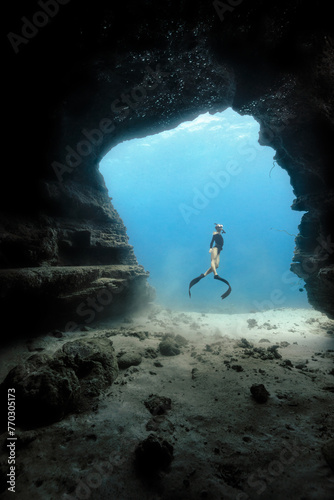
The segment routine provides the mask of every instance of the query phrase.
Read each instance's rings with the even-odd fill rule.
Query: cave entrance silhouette
[[[294,197],[288,174],[275,163],[273,148],[258,143],[259,125],[251,116],[241,116],[229,108],[222,113],[200,115],[192,121],[184,122],[176,128],[154,135],[122,142],[107,153],[99,165],[114,206],[125,223],[130,243],[138,260],[150,273],[150,284],[157,290],[157,301],[168,307],[186,310],[205,310],[209,312],[244,312],[285,306],[308,307],[306,293],[301,293],[304,283],[289,270],[293,256],[294,241],[302,214],[290,209]],[[233,290],[222,306],[220,296],[223,291],[209,276],[197,285],[189,302],[187,288],[191,279],[207,270],[210,264],[208,249],[215,222],[223,224],[226,231],[219,274],[230,281]]]

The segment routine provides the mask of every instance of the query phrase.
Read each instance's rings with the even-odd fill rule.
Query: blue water
[[[138,260],[150,273],[149,283],[156,289],[157,303],[174,309],[207,312],[225,312],[230,313],[256,311],[279,307],[309,307],[305,291],[298,291],[305,284],[289,270],[302,213],[290,209],[294,197],[288,174],[273,162],[274,149],[258,145],[259,124],[251,117],[239,115],[229,109],[222,113],[201,115],[193,121],[184,123],[172,130],[151,136],[121,143],[106,155],[100,165],[113,204],[126,225],[130,243]],[[218,274],[230,282],[232,294],[222,302],[220,296],[226,289],[226,285],[213,279],[212,273],[192,288],[192,299],[188,295],[188,283],[210,267],[209,247],[215,223],[224,224],[224,244]]]

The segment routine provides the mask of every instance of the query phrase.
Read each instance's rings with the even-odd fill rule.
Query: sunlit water
[[[294,197],[288,174],[273,162],[274,149],[258,145],[259,124],[249,116],[242,117],[229,109],[223,113],[200,115],[195,121],[183,123],[175,129],[141,139],[123,142],[109,152],[100,164],[100,170],[103,175],[115,208],[123,220],[137,259],[150,273],[149,283],[156,289],[157,302],[166,307],[194,311],[234,313],[285,307],[309,307],[302,282],[290,270],[298,227],[302,214],[290,209]],[[226,289],[226,285],[213,279],[212,273],[192,288],[192,299],[188,295],[188,283],[210,267],[209,247],[215,223],[224,224],[224,245],[218,274],[230,282],[232,294],[223,301],[219,297]]]

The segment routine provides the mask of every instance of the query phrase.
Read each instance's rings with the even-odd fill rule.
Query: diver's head
[[[221,232],[223,229],[223,225],[221,224],[215,224],[215,228],[217,232]]]

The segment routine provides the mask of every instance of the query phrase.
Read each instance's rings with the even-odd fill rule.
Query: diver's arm
[[[210,244],[210,248],[209,253],[213,252],[212,251],[212,247],[215,240],[215,236],[213,236]]]

